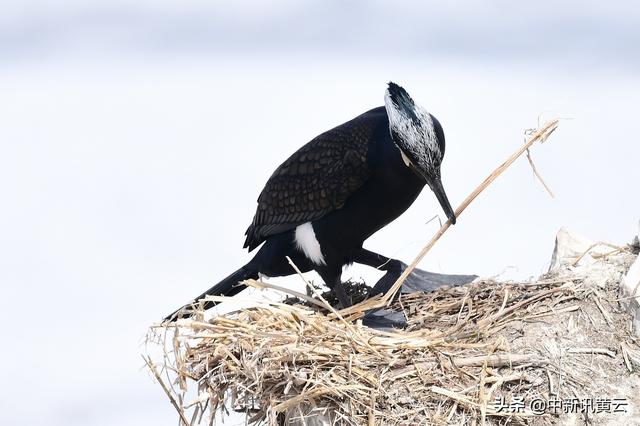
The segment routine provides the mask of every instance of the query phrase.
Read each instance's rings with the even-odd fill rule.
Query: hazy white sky
[[[118,0],[72,1],[23,0],[18,2],[0,0],[3,12],[0,16],[0,51],[8,58],[34,54],[45,56],[72,50],[145,53],[160,52],[171,54],[191,52],[199,57],[222,52],[236,55],[263,52],[311,53],[315,56],[342,54],[355,59],[365,55],[377,57],[405,57],[411,60],[436,55],[447,58],[463,57],[478,61],[522,60],[551,61],[558,64],[571,62],[590,67],[615,66],[638,66],[637,47],[640,43],[637,26],[640,16],[640,3],[632,1],[611,1],[571,0],[560,2],[545,0],[533,2],[455,0],[446,2],[402,1],[390,3],[383,0],[354,1],[330,0],[301,2],[292,0],[258,1],[141,1]]]
[[[0,281],[4,293],[0,303],[9,320],[1,353],[0,423],[38,425],[177,424],[171,406],[141,366],[140,347],[147,326],[250,259],[241,248],[245,229],[252,217],[258,192],[275,167],[288,155],[317,134],[383,102],[386,81],[398,82],[442,122],[448,142],[442,179],[454,207],[523,141],[523,129],[534,127],[539,115],[569,117],[546,144],[532,151],[538,168],[557,195],[552,201],[535,180],[525,159],[518,162],[472,205],[420,266],[431,271],[493,275],[507,270],[510,275],[527,277],[544,271],[551,254],[555,232],[565,224],[595,239],[622,244],[629,241],[640,217],[640,199],[635,196],[640,152],[635,129],[640,87],[637,58],[639,9],[633,2],[608,2],[606,7],[583,2],[553,3],[537,2],[523,10],[509,2],[491,2],[476,10],[467,1],[429,7],[404,2],[390,10],[383,2],[273,3],[145,2],[4,2],[0,22]],[[441,210],[432,194],[426,191],[405,215],[370,239],[365,246],[409,262],[437,228],[425,222]],[[361,267],[348,272],[374,281],[377,275]],[[284,279],[285,285],[299,285],[296,279]]]

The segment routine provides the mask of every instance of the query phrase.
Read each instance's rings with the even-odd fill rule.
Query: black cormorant
[[[271,277],[291,275],[295,273],[286,256],[303,272],[315,270],[335,293],[343,307],[352,305],[341,283],[342,266],[355,262],[384,270],[385,274],[371,290],[371,295],[387,291],[407,265],[363,248],[364,241],[403,213],[416,199],[426,184],[431,188],[451,223],[455,224],[456,219],[442,185],[440,167],[445,151],[445,139],[442,127],[436,118],[416,103],[402,87],[390,81],[385,94],[385,106],[372,109],[347,122],[319,135],[302,147],[277,168],[267,182],[258,199],[257,211],[247,231],[244,247],[251,251],[263,244],[251,261],[196,298],[193,303],[209,295],[233,296],[244,288],[239,282],[250,278],[257,279],[260,274]],[[188,309],[180,309],[166,319],[172,319],[189,315]],[[424,271],[417,270],[410,277],[419,282]],[[209,301],[204,304],[205,309],[216,304]]]

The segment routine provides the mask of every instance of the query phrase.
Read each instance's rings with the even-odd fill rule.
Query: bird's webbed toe
[[[476,279],[478,275],[455,275],[435,273],[416,268],[406,278],[401,288],[401,293],[430,292],[445,287],[454,287],[470,283]],[[402,262],[398,262],[398,266],[388,270],[385,274],[375,285],[371,290],[370,295],[383,294],[387,292],[406,269],[408,266]]]
[[[478,277],[477,275],[455,275],[435,273],[416,268],[409,274],[409,275],[402,285],[401,292],[407,294],[407,293],[422,292],[430,292],[445,287],[456,287],[470,283]],[[404,269],[406,269],[406,264]]]
[[[366,312],[362,320],[363,325],[371,328],[380,329],[404,329],[407,325],[407,320],[403,312],[399,312],[385,309],[377,309],[375,310],[371,310]]]

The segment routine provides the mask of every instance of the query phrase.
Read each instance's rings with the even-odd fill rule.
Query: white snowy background
[[[640,6],[637,2],[543,1],[532,2],[486,1],[421,2],[347,1],[64,1],[0,1],[0,309],[4,319],[0,357],[0,425],[175,425],[178,419],[163,393],[145,370],[140,355],[147,327],[246,262],[251,256],[242,250],[243,234],[252,217],[257,195],[275,167],[293,151],[319,133],[382,103],[386,82],[393,79],[442,122],[448,140],[442,178],[454,208],[492,170],[523,142],[523,131],[554,115],[567,118],[545,146],[536,146],[532,153],[538,168],[557,195],[550,199],[523,158],[504,174],[464,214],[420,266],[431,271],[527,278],[546,271],[556,231],[564,224],[595,239],[623,245],[633,237],[640,216],[638,114],[640,95]],[[407,213],[366,242],[366,247],[409,262],[438,227],[428,219],[442,212],[433,195],[426,190]],[[345,274],[375,280],[378,274],[355,267]],[[278,281],[300,288],[296,277]]]

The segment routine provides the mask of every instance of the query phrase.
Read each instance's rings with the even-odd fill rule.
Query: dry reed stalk
[[[533,133],[525,144],[515,152],[503,163],[490,174],[461,204],[454,212],[457,219],[462,213],[475,199],[485,189],[519,157],[531,147],[535,142],[540,141],[542,144],[559,125],[559,120],[555,119],[546,123],[544,126]],[[381,307],[389,304],[408,276],[416,267],[451,225],[450,219],[446,221],[436,233],[433,237],[405,270],[386,294],[380,299],[380,306],[374,305],[374,307]]]
[[[539,172],[538,171],[535,165],[531,156],[530,151],[531,150],[527,149],[527,158],[534,174],[536,176],[547,192],[552,198],[556,198],[553,192],[550,188],[546,183]]]
[[[616,358],[616,353],[608,349],[604,348],[570,348],[566,353],[575,354],[596,354],[605,355],[612,358]]]
[[[456,359],[455,357],[453,360],[454,364],[459,367],[470,366],[480,367],[485,366],[495,367],[510,366],[521,364],[539,364],[547,362],[538,356],[529,354],[506,354],[490,355]]]

